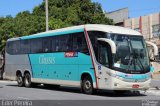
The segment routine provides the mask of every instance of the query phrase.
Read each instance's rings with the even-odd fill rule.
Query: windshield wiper
[[[133,49],[131,43],[130,39],[129,41],[128,39],[129,50],[130,48],[129,58],[128,69],[127,70],[129,71],[131,65],[134,64],[134,69],[136,70],[135,62],[133,52],[132,53]]]
[[[133,51],[134,59],[139,61],[140,64],[137,65],[142,69],[140,70],[144,71],[144,67],[142,63],[139,58],[140,58],[140,54],[139,56],[137,52],[136,54],[134,49]]]
[[[134,68],[136,71],[136,65],[138,59],[139,64],[138,65],[142,71],[144,71],[144,67],[142,63],[139,58],[140,56],[139,57],[138,53],[136,53],[132,46],[131,41],[128,41],[128,42],[130,45],[130,51],[129,58],[128,69],[126,70],[129,70],[131,65],[134,64]]]
[[[134,53],[130,53],[129,61],[128,65],[128,69],[126,70],[129,70],[131,65],[133,64],[134,66],[135,71],[136,69],[136,61],[135,54]],[[141,67],[140,66],[140,68],[141,68]]]

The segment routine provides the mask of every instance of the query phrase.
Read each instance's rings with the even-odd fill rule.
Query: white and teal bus
[[[27,36],[9,39],[6,44],[5,63],[5,74],[7,79],[13,80],[17,80],[18,86],[22,86],[31,87],[34,83],[59,85],[80,87],[83,92],[87,94],[92,94],[94,90],[100,89],[107,90],[121,91],[132,90],[145,90],[149,88],[150,80],[150,64],[146,44],[141,33],[133,30],[121,27],[105,25],[90,24],[88,25],[83,25],[65,28]]]

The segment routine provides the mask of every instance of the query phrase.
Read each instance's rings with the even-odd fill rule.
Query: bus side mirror
[[[146,44],[151,46],[153,48],[153,52],[151,53],[150,54],[150,61],[155,61],[159,62],[160,61],[158,53],[158,49],[157,45],[151,42],[147,41],[146,40]]]
[[[155,56],[154,55],[154,60],[155,62],[159,62],[160,64],[160,60],[159,55]]]
[[[97,38],[98,41],[100,41],[108,43],[110,45],[112,54],[116,54],[116,45],[111,39],[103,38]]]

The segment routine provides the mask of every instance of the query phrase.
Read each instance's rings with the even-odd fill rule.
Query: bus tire
[[[24,83],[24,80],[21,74],[18,74],[17,77],[17,83],[19,87],[23,87]]]
[[[31,87],[31,83],[32,85],[31,81],[31,77],[29,73],[26,73],[24,76],[24,84],[26,88],[27,86],[27,88]]]
[[[82,78],[82,92],[86,94],[90,94],[89,95],[93,94],[94,91],[93,86],[92,80],[90,76],[86,76],[86,78],[85,76],[83,80]]]

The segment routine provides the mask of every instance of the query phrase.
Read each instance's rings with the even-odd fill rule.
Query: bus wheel
[[[24,77],[24,83],[25,87],[29,87],[27,88],[31,87],[31,77],[29,73],[26,73]]]
[[[82,81],[82,91],[86,94],[93,94],[93,84],[91,79],[90,76],[86,76]]]
[[[24,81],[22,76],[23,75],[19,74],[17,76],[17,83],[19,87],[22,87],[24,85]]]

